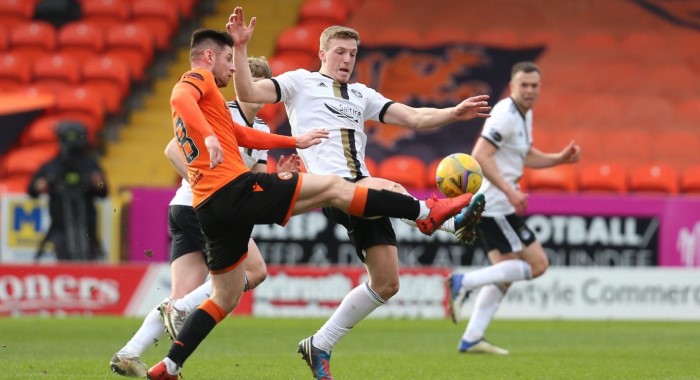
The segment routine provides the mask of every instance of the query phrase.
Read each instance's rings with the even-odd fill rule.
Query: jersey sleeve
[[[296,70],[283,73],[273,78],[272,79],[275,84],[278,93],[277,102],[281,101],[288,104],[293,102],[294,98],[297,93],[298,89],[302,88],[302,84],[304,76],[309,73],[307,70],[301,69]]]
[[[490,118],[487,118],[481,133],[481,136],[487,140],[496,147],[499,148],[508,140],[513,133],[515,123],[510,122],[510,119],[507,113],[503,112],[493,112]]]
[[[253,150],[251,153],[252,158],[258,163],[263,163],[267,162],[268,150],[264,149],[260,150]],[[263,132],[270,133],[270,128],[262,119],[256,118],[253,123],[253,128],[259,130]]]
[[[375,90],[368,87],[362,85],[362,93],[367,97],[365,111],[365,120],[371,120],[383,122],[383,115],[387,107],[394,102],[385,97],[380,93]]]

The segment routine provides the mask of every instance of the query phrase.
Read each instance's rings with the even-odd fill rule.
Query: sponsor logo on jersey
[[[490,131],[490,135],[493,139],[494,141],[498,142],[502,142],[503,139],[501,134],[497,131],[494,130]]]
[[[323,82],[321,82],[316,86],[320,87],[324,87],[324,88],[328,86]]]
[[[279,179],[284,180],[288,180],[292,178],[292,174],[288,172],[281,172],[277,174]]]
[[[355,123],[359,123],[359,120],[361,113],[360,111],[354,108],[341,104],[334,106],[324,103],[325,107],[332,113],[336,116],[340,118],[349,120]]]

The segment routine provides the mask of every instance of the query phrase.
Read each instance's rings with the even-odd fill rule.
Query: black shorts
[[[506,216],[488,217],[482,216],[481,222],[478,226],[477,230],[479,238],[486,251],[497,249],[500,253],[505,254],[522,251],[526,247],[536,241],[536,236],[526,225],[523,218],[515,214],[504,215]]]
[[[387,217],[374,218],[370,219],[360,217],[352,216],[339,209],[331,207],[323,208],[324,215],[330,220],[345,227],[350,240],[356,248],[356,254],[361,261],[365,262],[366,252],[367,249],[377,245],[388,245],[397,246],[396,236],[389,218]],[[353,183],[362,178],[362,177],[354,179],[345,179]]]
[[[205,238],[207,249],[207,265],[211,273],[223,273],[235,267],[244,257],[248,249],[248,242],[255,224],[286,224],[291,214],[301,186],[301,177],[296,173],[256,173],[246,172],[217,191],[204,203],[196,208],[196,213]]]
[[[168,212],[168,226],[169,234],[172,239],[170,253],[170,264],[176,259],[186,254],[197,251],[201,251],[205,256],[205,241],[195,212],[192,206],[176,205],[170,205]]]

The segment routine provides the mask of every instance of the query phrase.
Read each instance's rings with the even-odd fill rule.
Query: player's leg
[[[461,212],[454,217],[447,219],[439,228],[440,230],[454,234],[459,241],[466,244],[471,244],[475,241],[476,235],[476,225],[480,222],[480,218],[485,206],[485,199],[483,195],[475,195],[472,199],[467,207],[463,208]],[[375,177],[366,177],[354,183],[373,189],[393,191],[402,194],[412,196],[401,184],[381,178]],[[416,222],[408,219],[398,219],[401,221],[416,228],[417,226]]]
[[[534,262],[538,255],[534,253],[539,249],[546,264],[546,257],[534,234],[525,224],[522,218],[514,214],[504,216],[500,215],[491,217],[484,217],[479,228],[480,235],[485,246],[488,251],[495,249],[504,253],[501,261],[490,266],[467,273],[453,273],[448,280],[451,297],[450,308],[453,321],[458,322],[458,312],[472,290],[484,285],[491,284],[507,283],[532,279],[534,274],[541,275],[546,267],[540,262],[534,267],[527,261],[519,259],[515,252],[533,252],[526,254]]]
[[[252,290],[262,283],[267,277],[267,271],[266,264],[258,247],[252,238],[250,239],[248,245],[248,255],[244,262],[245,274],[245,282],[244,291]]]
[[[141,326],[123,348],[118,351],[112,358],[110,362],[110,370],[123,376],[136,377],[145,377],[147,366],[140,358],[145,350],[159,340],[164,331],[163,326],[164,322],[170,320],[170,325],[183,323],[186,316],[181,316],[176,312],[166,313],[170,301],[178,298],[200,285],[207,275],[207,269],[203,254],[200,249],[203,245],[203,239],[192,207],[182,206],[170,206],[168,212],[168,222],[169,234],[172,240],[170,256],[171,260],[170,268],[172,281],[170,299],[167,299],[148,313]],[[200,235],[200,239],[193,239],[193,230]]]
[[[294,205],[293,211],[294,215],[310,211],[320,207],[334,207],[342,210],[351,215],[365,217],[385,216],[415,220],[421,232],[430,235],[442,225],[444,221],[457,214],[470,203],[472,195],[468,194],[453,198],[441,199],[429,199],[425,201],[419,201],[410,196],[386,190],[377,190],[352,184],[337,176],[322,176],[310,174],[301,174],[298,197]]]
[[[237,305],[243,292],[245,275],[244,261],[247,254],[248,244],[253,225],[243,225],[233,224],[241,217],[237,214],[232,214],[226,205],[235,204],[239,193],[229,190],[219,194],[197,210],[197,216],[209,247],[207,264],[210,269],[212,289],[212,295],[188,316],[182,328],[164,360],[149,369],[147,376],[151,379],[169,379],[176,380],[180,370],[184,363],[216,325],[226,317]]]
[[[508,351],[492,344],[484,338],[485,332],[500,306],[501,302],[505,295],[511,283],[503,284],[491,284],[483,286],[480,290],[475,300],[475,304],[467,326],[458,345],[459,352],[466,353],[481,353],[501,355],[508,355]],[[513,259],[512,255],[504,255],[496,249],[487,252],[492,264],[496,264],[502,261]]]
[[[398,292],[399,286],[399,268],[395,234],[388,218],[373,219],[369,220],[350,216],[337,209],[329,208],[324,210],[324,214],[331,220],[343,225],[349,231],[348,235],[355,246],[357,255],[366,266],[370,281],[359,285],[348,293],[328,321],[312,336],[301,341],[298,350],[311,369],[315,378],[321,379],[330,378],[330,358],[333,347],[358,323]]]

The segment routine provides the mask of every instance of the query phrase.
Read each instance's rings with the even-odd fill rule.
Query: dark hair
[[[519,62],[513,65],[511,72],[511,79],[519,72],[529,73],[534,72],[540,73],[540,69],[539,68],[535,63],[528,61],[522,61],[524,62]]]
[[[191,51],[196,50],[199,46],[208,41],[212,42],[219,46],[226,46],[233,47],[234,43],[233,38],[226,32],[210,29],[197,29],[192,33],[190,47]]]

